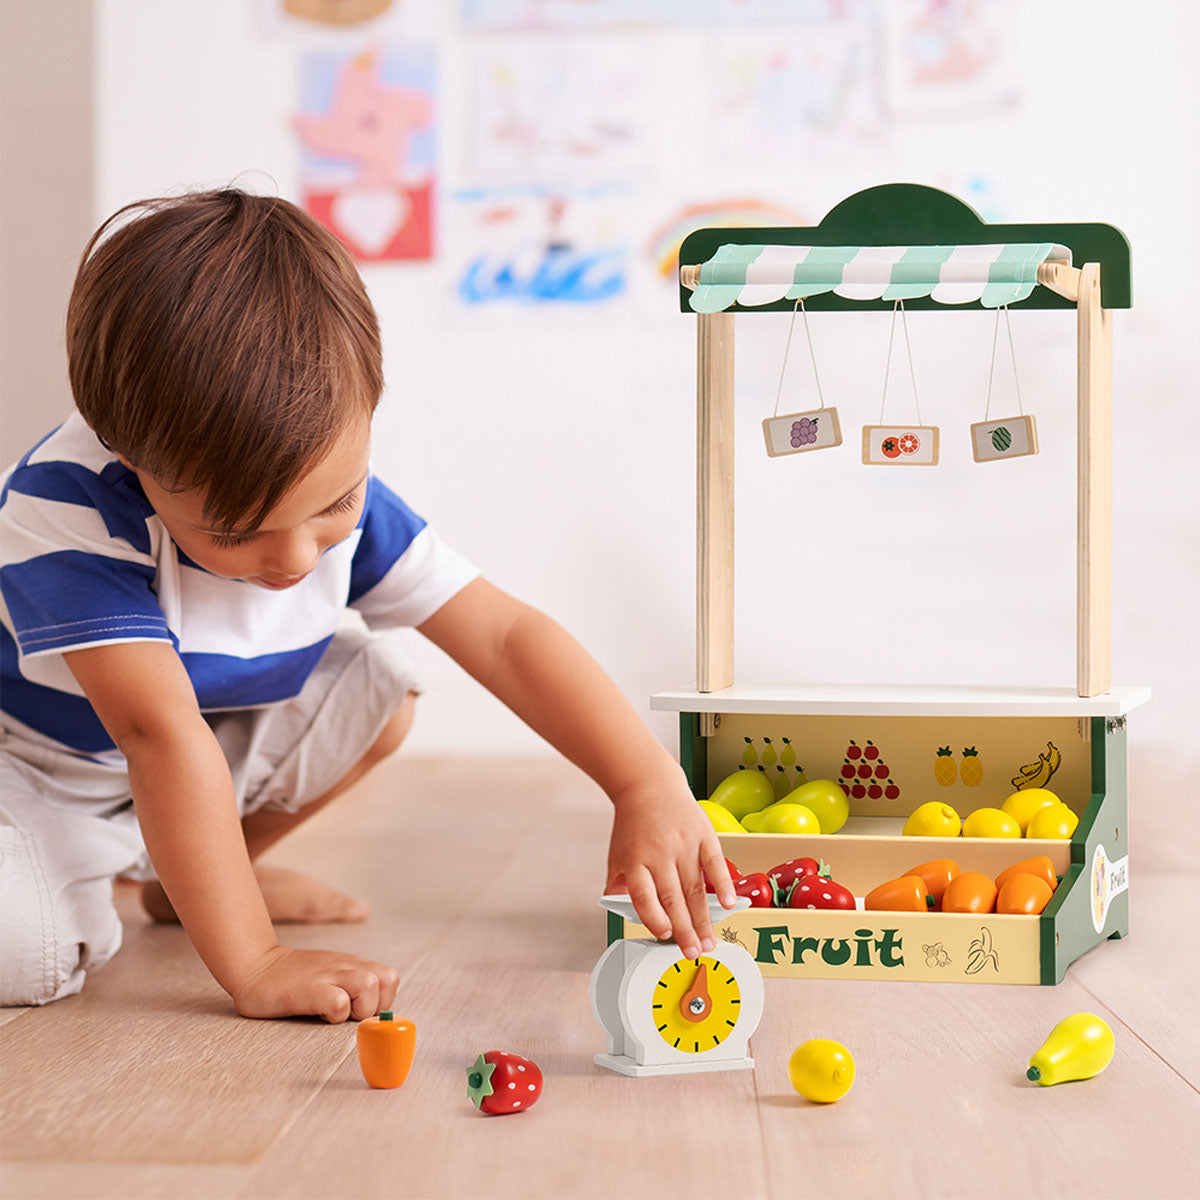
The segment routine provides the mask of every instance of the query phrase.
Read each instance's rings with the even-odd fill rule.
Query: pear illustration
[[[758,760],[758,755],[755,749],[751,738],[745,736],[744,740],[746,745],[742,755],[742,761],[747,766],[753,766],[757,764]]]
[[[764,736],[764,749],[761,756],[762,763],[768,766],[774,765],[777,760],[777,753],[771,743],[771,738]]]
[[[780,753],[780,761],[783,766],[793,766],[796,762],[796,755],[789,738],[783,737],[784,750]]]
[[[1044,1086],[1094,1077],[1104,1070],[1114,1056],[1115,1042],[1111,1028],[1103,1019],[1091,1013],[1079,1012],[1065,1018],[1053,1028],[1043,1044],[1030,1059],[1027,1078]]]

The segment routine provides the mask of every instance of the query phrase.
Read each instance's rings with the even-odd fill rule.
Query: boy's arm
[[[727,908],[736,900],[716,834],[688,788],[682,772],[596,661],[558,623],[480,578],[469,584],[418,628],[535,730],[599,784],[611,798],[615,810],[606,891],[627,890],[643,922],[657,937],[673,936],[684,953],[696,953],[714,938],[702,871],[707,872]]]
[[[202,960],[246,1017],[319,1015],[331,1021],[368,1017],[393,1000],[398,978],[394,969],[353,956],[323,951],[301,951],[279,945],[251,866],[242,833],[230,772],[218,743],[201,714],[183,664],[172,647],[159,641],[97,646],[64,654],[64,659],[127,763],[134,804],[148,853],[170,902]]]

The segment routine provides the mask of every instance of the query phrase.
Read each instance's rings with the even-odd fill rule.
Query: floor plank
[[[43,1009],[7,1010],[0,1026],[2,1195],[18,1197],[475,1197],[658,1197],[697,1190],[748,1197],[865,1196],[1196,1197],[1200,1166],[1193,1129],[1200,1126],[1200,1044],[1192,1014],[1197,990],[1195,873],[1153,814],[1144,821],[1131,891],[1132,936],[1090,951],[1057,988],[768,980],[765,1017],[752,1042],[755,1071],[629,1081],[592,1064],[604,1041],[586,999],[590,971],[603,948],[604,916],[594,901],[602,886],[610,812],[598,790],[570,766],[552,758],[507,762],[418,760],[399,756],[272,851],[278,863],[300,867],[373,901],[374,915],[361,927],[286,928],[283,939],[296,945],[339,946],[396,963],[403,975],[396,1009],[418,1023],[418,1056],[407,1085],[392,1093],[366,1088],[356,1063],[353,1026],[240,1020],[178,931],[149,925],[124,893],[127,947],[75,997]],[[1098,1079],[1043,1089],[1023,1079],[1028,1057],[1058,1018],[1083,1008],[1104,1015],[1117,1034],[1118,1056]],[[546,1095],[531,1112],[507,1118],[482,1117],[466,1099],[465,1067],[486,1048],[525,1052],[546,1072]],[[785,1077],[788,1053],[812,1035],[832,1037],[852,1048],[859,1074],[850,1096],[834,1106],[812,1106],[795,1095]]]

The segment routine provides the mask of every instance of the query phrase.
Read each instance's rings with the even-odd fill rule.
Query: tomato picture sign
[[[862,432],[862,462],[867,465],[936,465],[938,461],[939,443],[939,427],[930,425],[865,425]]]

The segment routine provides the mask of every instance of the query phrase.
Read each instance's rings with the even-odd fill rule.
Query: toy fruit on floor
[[[755,814],[749,814],[745,828],[752,832],[813,835],[820,835],[821,829],[817,817],[806,806],[785,802],[778,802]]]
[[[1052,862],[1047,856],[1040,855],[1022,860],[1003,871],[995,877],[995,882],[998,889],[1002,889],[1007,880],[1016,875],[1026,874],[1036,876],[1044,880],[1053,891],[1057,887],[1058,879]]]
[[[1037,915],[1043,911],[1053,895],[1053,889],[1039,876],[1027,874],[1017,874],[1009,877],[998,890],[995,906],[995,911],[1000,914]]]
[[[942,911],[949,913],[987,914],[994,910],[998,890],[990,878],[978,872],[963,872],[956,876],[947,887],[943,896]]]
[[[958,814],[950,805],[936,801],[930,801],[921,805],[910,814],[901,832],[906,836],[935,837],[958,837],[961,831],[961,821]]]
[[[493,1115],[502,1115],[522,1111],[532,1106],[541,1095],[543,1084],[542,1073],[535,1063],[521,1056],[507,1052],[489,1051],[480,1055],[467,1070],[468,1096],[480,1111]]]
[[[776,797],[773,785],[765,773],[756,769],[739,769],[718,783],[708,798],[711,803],[719,804],[740,820],[748,813],[759,811],[775,801]]]
[[[855,1065],[853,1057],[845,1046],[833,1040],[819,1038],[806,1041],[793,1050],[788,1063],[788,1075],[793,1088],[803,1097],[816,1103],[832,1103],[842,1098],[852,1087],[855,1076]]]
[[[962,837],[1007,838],[1021,838],[1021,828],[1017,820],[999,808],[985,807],[973,811],[963,820]]]
[[[727,809],[710,801],[700,800],[699,804],[717,833],[737,833],[746,831],[744,827],[734,815]]]
[[[849,801],[842,789],[836,782],[826,779],[815,779],[802,784],[784,797],[783,802],[798,804],[808,808],[818,819],[821,834],[830,834],[842,829],[849,816]]]
[[[1073,835],[1078,824],[1078,817],[1066,804],[1060,804],[1043,807],[1032,817],[1027,828],[1026,836],[1030,838],[1069,840]]]
[[[896,911],[929,912],[934,906],[934,899],[928,892],[924,881],[920,876],[911,875],[892,880],[878,886],[870,891],[864,899],[864,909],[874,911]]]
[[[356,1045],[359,1064],[366,1082],[373,1088],[386,1089],[401,1087],[408,1076],[414,1056],[415,1044],[415,1026],[412,1021],[395,1018],[393,1012],[384,1010],[376,1017],[361,1020],[356,1030]]]
[[[1043,1086],[1094,1077],[1106,1068],[1114,1056],[1115,1044],[1112,1030],[1104,1020],[1091,1013],[1079,1012],[1065,1018],[1053,1028],[1043,1044],[1031,1057],[1026,1078]]]
[[[935,909],[940,909],[945,891],[950,882],[960,873],[960,868],[954,860],[944,858],[923,863],[904,872],[904,876],[918,876],[924,883],[926,892],[933,900]]]
[[[1043,807],[1061,802],[1058,796],[1047,789],[1034,787],[1012,793],[1001,805],[1002,810],[1016,820],[1024,836],[1031,817]]]

